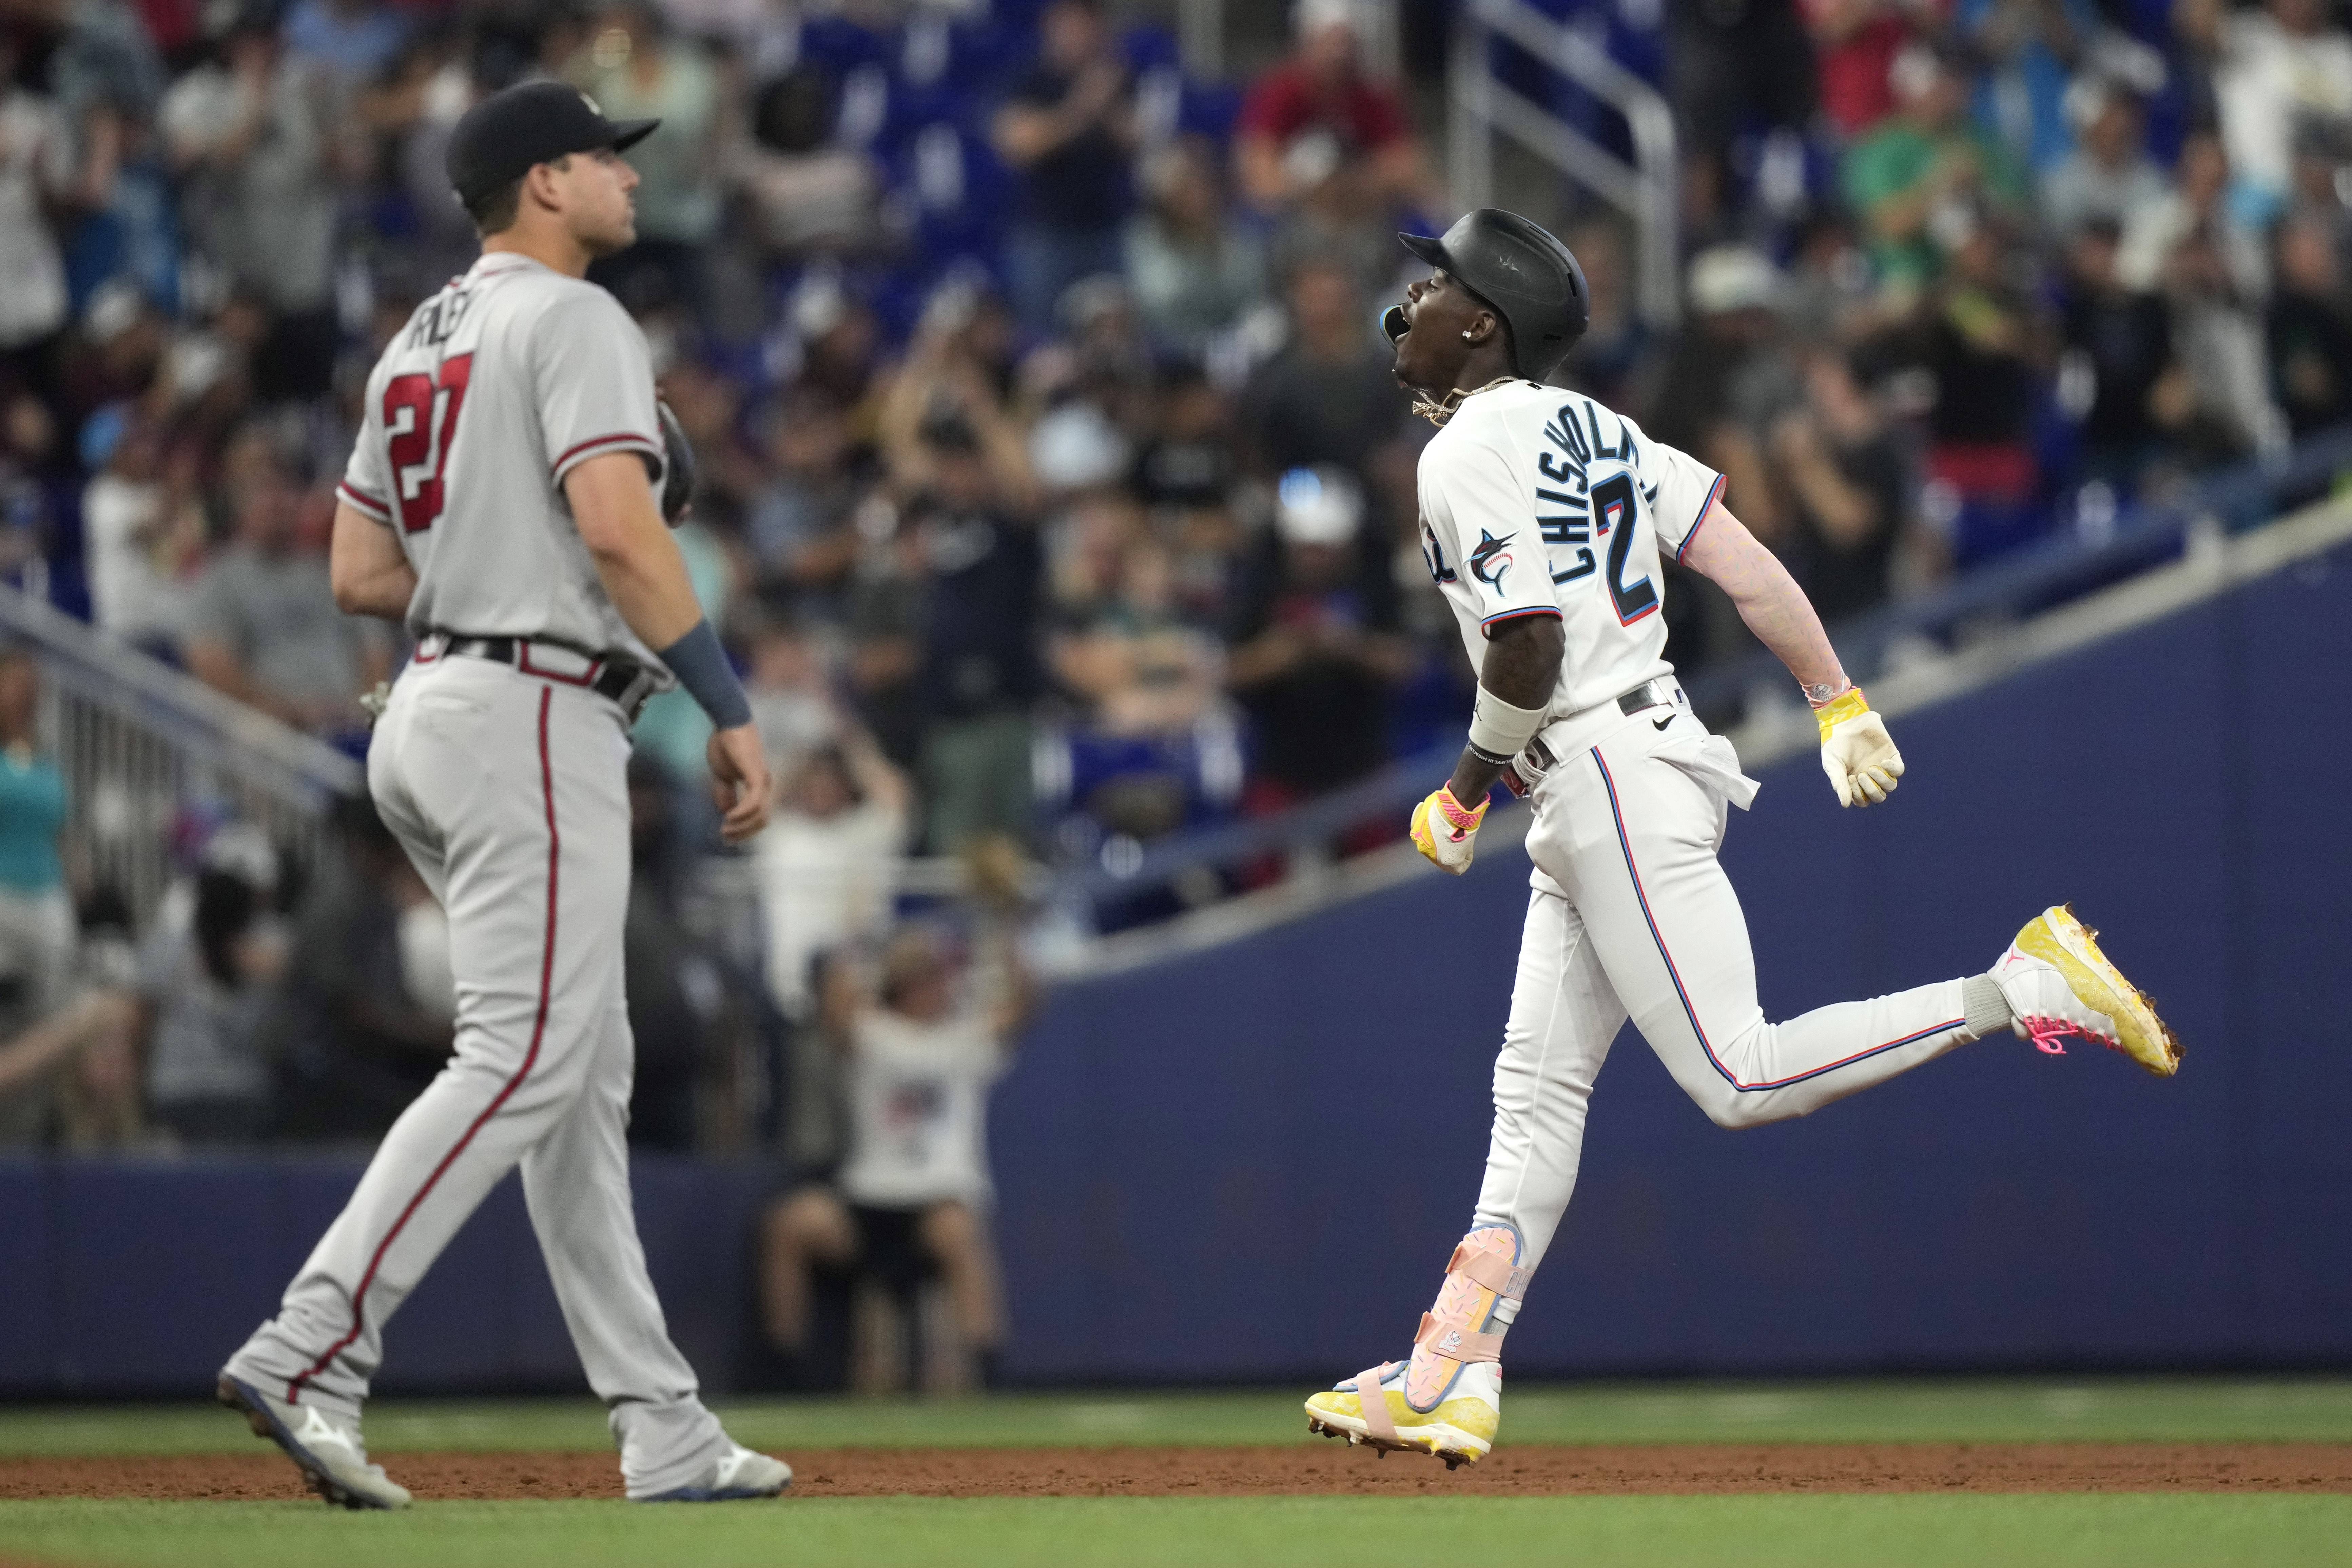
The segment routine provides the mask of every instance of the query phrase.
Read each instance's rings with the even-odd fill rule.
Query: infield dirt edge
[[[792,1495],[817,1497],[933,1497],[1390,1495],[1706,1495],[1777,1493],[2352,1492],[2352,1443],[1833,1443],[1522,1446],[1500,1447],[1484,1462],[1450,1472],[1437,1460],[1407,1454],[1379,1459],[1370,1451],[1305,1439],[1294,1444],[1250,1447],[894,1447],[780,1450],[797,1470]],[[0,1463],[0,1500],[68,1497],[240,1501],[307,1497],[289,1462],[259,1446],[247,1454],[19,1458]],[[548,1452],[387,1454],[386,1468],[422,1500],[619,1498],[617,1464],[609,1453]]]

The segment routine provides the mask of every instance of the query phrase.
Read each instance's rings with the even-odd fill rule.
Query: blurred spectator
[[[159,117],[173,163],[187,182],[184,206],[195,245],[233,284],[266,303],[273,316],[268,350],[256,361],[257,391],[266,399],[318,395],[328,389],[337,346],[334,238],[342,184],[363,172],[352,122],[340,112],[331,77],[313,65],[289,58],[269,12],[250,4],[237,15],[221,46],[220,58],[179,79],[161,102]]]
[[[2347,318],[2341,259],[2327,226],[2317,216],[2295,216],[2282,223],[2277,232],[2277,289],[2269,304],[2266,324],[2267,344],[2278,402],[2297,437],[2352,419],[2352,318]]]
[[[680,358],[670,363],[657,384],[696,453],[697,479],[688,516],[729,542],[740,535],[753,500],[766,485],[769,474],[762,455],[745,438],[741,382],[710,363],[693,358]]]
[[[1771,450],[1792,497],[1800,574],[1808,596],[1824,620],[1832,623],[1875,606],[1890,596],[1890,570],[1905,521],[1910,481],[1901,448],[1868,395],[1858,383],[1850,359],[1834,348],[1815,347],[1804,358],[1807,405],[1782,417],[1772,429]]]
[[[136,1047],[127,1043],[137,1026],[137,1005],[121,991],[98,989],[0,1044],[0,1149],[35,1141],[50,1124],[49,1089],[65,1069],[64,1141],[71,1147],[125,1145],[143,1142],[144,1131],[135,1075]]]
[[[1009,939],[989,942],[987,987],[975,986],[936,932],[908,927],[888,943],[870,997],[846,963],[829,967],[824,998],[825,1035],[846,1061],[848,1153],[834,1184],[803,1187],[772,1205],[764,1221],[760,1268],[763,1320],[772,1344],[795,1354],[807,1344],[811,1271],[852,1268],[904,1298],[932,1275],[946,1288],[961,1351],[982,1361],[983,1377],[1003,1331],[999,1270],[987,1224],[992,1195],[984,1116],[989,1090],[1009,1064],[1010,1040],[1035,1009],[1034,987]],[[858,1387],[876,1390],[871,1336],[859,1361]]]
[[[1843,171],[1844,195],[1864,224],[1875,265],[1887,286],[1907,291],[1922,288],[1941,273],[1943,258],[1937,234],[1957,221],[1964,224],[1971,205],[2009,211],[2021,206],[2026,192],[2025,179],[2005,149],[1968,117],[1969,79],[1957,58],[1915,44],[1897,57],[1891,70],[1900,110],[1847,153]]]
[[[753,843],[753,858],[767,941],[765,966],[770,994],[788,1018],[805,1022],[814,1010],[813,963],[824,952],[879,935],[889,919],[898,858],[906,847],[913,800],[907,781],[861,731],[844,724],[837,742],[803,752],[790,772],[778,774],[776,809],[768,829]]]
[[[1005,240],[1005,266],[1013,303],[1024,322],[1037,331],[1049,331],[1061,292],[1078,279],[1120,269],[1119,230],[1129,210],[1129,159],[1136,142],[1131,75],[1120,58],[1100,0],[1055,0],[1040,14],[1040,58],[1016,83],[994,123],[994,145],[1006,163],[1021,173],[1019,215]]]
[[[1950,521],[1954,559],[1964,566],[2022,543],[2047,525],[2032,504],[2041,478],[2032,437],[2048,349],[2034,300],[2020,287],[2010,266],[2010,235],[1988,222],[1977,224],[1954,247],[1949,274],[1931,300],[1925,328],[1924,364],[1935,381],[1934,401],[1928,418],[1927,473],[1958,504]]]
[[[82,493],[84,548],[93,623],[102,631],[131,646],[162,657],[173,657],[186,628],[187,579],[202,557],[204,519],[195,497],[166,480],[163,433],[143,419],[113,407],[95,416],[84,434],[86,451],[104,464]]]
[[[58,845],[67,822],[68,798],[66,782],[54,759],[39,748],[40,668],[29,648],[0,646],[0,1027],[12,1034],[52,1015],[65,1004],[76,953],[76,921]],[[38,1085],[11,1100],[0,1100],[0,1145],[37,1137],[48,1120],[49,1099]],[[28,1083],[37,1070],[22,1064],[38,1054],[42,1069],[62,1058],[55,1052],[26,1054],[19,1067]]]
[[[1242,806],[1249,815],[1265,815],[1373,772],[1387,757],[1386,717],[1389,690],[1408,670],[1411,657],[1395,635],[1400,625],[1394,577],[1386,550],[1366,535],[1362,489],[1344,469],[1328,465],[1283,476],[1276,528],[1263,538],[1243,578],[1241,606],[1233,628],[1227,679],[1253,721],[1255,753]]]
[[[1117,554],[1111,592],[1056,640],[1054,661],[1063,684],[1084,701],[1087,722],[1107,734],[1120,736],[1171,736],[1187,733],[1205,712],[1216,691],[1219,660],[1212,641],[1177,616],[1173,568],[1169,552],[1155,541],[1132,541]]]
[[[1265,293],[1262,258],[1255,239],[1228,216],[1215,165],[1202,143],[1184,140],[1161,150],[1144,164],[1142,182],[1149,200],[1145,210],[1130,223],[1125,239],[1126,273],[1146,325],[1160,343],[1197,354],[1213,334],[1234,326]]]
[[[1338,163],[1316,181],[1304,183],[1277,217],[1268,241],[1268,271],[1286,293],[1300,272],[1309,268],[1337,268],[1349,279],[1359,299],[1368,300],[1400,296],[1401,252],[1395,240],[1399,224],[1370,165],[1360,161]]]
[[[1638,284],[1628,237],[1622,224],[1605,219],[1582,223],[1563,237],[1585,271],[1591,303],[1589,327],[1571,350],[1557,378],[1611,407],[1636,407],[1647,392],[1635,386],[1636,376],[1654,360],[1657,342],[1639,310]]]
[[[0,367],[11,380],[46,387],[55,369],[47,360],[69,310],[66,271],[51,220],[70,190],[74,153],[67,123],[50,100],[16,83],[16,51],[11,40],[0,37]]]
[[[1695,231],[1704,234],[1729,184],[1728,158],[1735,135],[1778,130],[1790,133],[1801,130],[1813,114],[1818,89],[1811,45],[1794,0],[1668,0],[1666,57],[1670,84],[1682,137],[1685,211],[1692,215]]]
[[[130,911],[120,897],[103,889],[91,899],[79,940],[79,959],[72,987],[60,1003],[0,1047],[0,1146],[50,1141],[73,1150],[137,1147],[150,1142],[141,1080],[142,1009],[134,992],[135,963],[130,937]]]
[[[41,669],[31,650],[21,646],[0,647],[0,993],[43,1014],[61,1004],[74,961],[76,922],[59,847],[67,824],[69,792],[57,763],[38,743]]]
[[[273,459],[264,458],[234,495],[236,535],[199,580],[191,608],[185,654],[190,670],[207,684],[297,727],[328,733],[348,728],[359,721],[358,697],[388,673],[390,650],[381,623],[345,616],[335,607],[321,540],[302,524],[300,494]]]
[[[302,1140],[379,1138],[451,1055],[457,1001],[445,914],[371,802],[362,795],[338,803],[331,849],[320,861],[292,921],[285,977],[268,1027],[269,1052],[278,1068],[278,1134]]]
[[[591,274],[635,311],[663,306],[692,311],[703,300],[703,250],[718,231],[723,199],[719,153],[723,114],[719,79],[699,45],[672,35],[654,0],[617,0],[604,6],[595,17],[584,54],[569,73],[613,120],[660,119],[661,132],[631,148],[629,161],[642,177],[635,196],[637,241],[625,251],[596,262]]]
[[[849,255],[869,250],[880,243],[878,174],[867,154],[832,141],[836,109],[832,81],[821,67],[806,61],[761,88],[752,108],[750,141],[734,149],[730,164],[733,182],[751,202],[758,239],[779,258]]]
[[[2185,455],[2192,461],[2210,462],[2279,447],[2286,438],[2286,423],[2273,401],[2262,329],[2262,305],[2268,289],[2267,268],[2257,238],[2238,222],[2228,199],[2229,168],[2219,138],[2202,132],[2189,137],[2183,146],[2172,194],[2140,211],[2123,236],[2117,259],[2118,277],[2128,289],[2160,289],[2168,301],[2173,350],[2185,373],[2188,411],[2164,422],[2183,427]]]
[[[1955,36],[1967,50],[1980,114],[2017,163],[2030,171],[2044,171],[2064,154],[2072,140],[2065,100],[2070,69],[2087,60],[2100,16],[2089,0],[1959,0],[1954,10]]]
[[[764,621],[756,625],[749,637],[745,689],[754,721],[767,752],[772,776],[781,781],[793,773],[804,757],[835,742],[845,722],[833,700],[824,655],[811,637],[789,623]]]
[[[240,1143],[257,1140],[273,1117],[272,1065],[266,1055],[266,1020],[286,959],[285,932],[273,910],[279,878],[277,854],[257,827],[234,824],[215,831],[207,842],[193,884],[181,884],[158,912],[139,956],[137,985],[148,1037],[146,1092],[154,1121],[185,1144]]]
[[[899,526],[913,532],[927,584],[921,605],[923,724],[920,773],[926,814],[925,841],[932,853],[954,853],[975,836],[1000,832],[1025,841],[1032,829],[1030,709],[1043,690],[1035,647],[1042,559],[1034,523],[1015,511],[970,424],[951,416],[925,428],[927,481]]]
[[[362,86],[388,72],[409,34],[410,17],[374,0],[298,0],[286,13],[283,31],[287,51],[294,59],[323,68],[352,88]]]
[[[2118,233],[2113,219],[2093,219],[2076,231],[2067,251],[2068,277],[2063,295],[2063,332],[2066,359],[2059,381],[2059,395],[2081,422],[2084,479],[2105,483],[2126,494],[2137,489],[2146,472],[2162,457],[2161,405],[2179,405],[2182,393],[2159,395],[2167,376],[2176,379],[2168,309],[2159,295],[2125,289],[2117,273]]]
[[[1292,337],[1284,350],[1259,370],[1243,396],[1242,423],[1244,442],[1257,471],[1267,476],[1318,464],[1339,464],[1361,477],[1374,448],[1396,437],[1409,406],[1391,373],[1392,351],[1371,331],[1369,315],[1352,277],[1331,262],[1307,262],[1290,276],[1287,289]]]
[[[681,830],[698,838],[711,822],[706,781],[707,751],[714,727],[706,712],[683,688],[676,687],[656,695],[644,706],[631,732],[637,753],[657,759],[679,792],[674,805],[679,808]],[[688,579],[707,619],[721,637],[728,635],[730,608],[737,600],[737,560],[716,531],[691,513],[670,531],[684,561]]]
[[[1402,98],[1392,86],[1369,79],[1360,65],[1359,31],[1366,18],[1356,0],[1297,0],[1293,12],[1295,51],[1250,84],[1234,131],[1234,155],[1240,190],[1250,202],[1267,213],[1278,213],[1345,166],[1360,170],[1381,205],[1440,211],[1445,205],[1428,171]]]
[[[2071,240],[2087,223],[2104,222],[2120,228],[2131,223],[2138,211],[2161,200],[2168,188],[2164,175],[2145,152],[2143,116],[2139,103],[2126,89],[2086,73],[2067,90],[2067,108],[2079,137],[2075,148],[2041,178],[2041,208],[2050,235],[2063,244]]]
[[[871,486],[861,483],[856,458],[857,448],[843,410],[823,390],[799,385],[782,395],[766,422],[766,483],[752,500],[747,517],[747,542],[755,557],[762,585],[777,590],[803,616],[822,621],[837,621],[844,613],[842,596],[863,546],[856,526],[856,510]]]
[[[1812,38],[1820,105],[1829,124],[1843,141],[1852,142],[1876,126],[1895,106],[1891,68],[1895,58],[1911,37],[1914,8],[1899,0],[1806,0],[1802,11]]]
[[[2300,122],[2352,122],[2352,37],[2330,23],[2328,0],[2268,0],[2263,5],[2238,10],[2226,22],[2214,84],[2229,163],[2252,200],[2260,218],[2266,221],[2289,195],[2294,139]]]
[[[682,793],[680,782],[654,756],[642,751],[629,763],[632,870],[625,938],[625,985],[635,1065],[627,1131],[631,1145],[677,1152],[732,1151],[746,1125],[744,1065],[749,1057],[750,1007],[718,955],[685,919],[681,904],[688,844],[682,838],[673,810]]]
[[[1687,269],[1692,320],[1675,346],[1643,426],[1656,438],[1692,454],[1727,477],[1727,503],[1769,547],[1785,544],[1780,493],[1767,469],[1764,445],[1772,422],[1803,397],[1780,314],[1787,282],[1769,259],[1748,246],[1718,246],[1701,252]]]

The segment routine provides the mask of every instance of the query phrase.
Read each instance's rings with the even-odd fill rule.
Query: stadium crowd
[[[707,833],[699,710],[671,693],[639,723],[640,1134],[683,1148],[741,1137],[740,1041],[769,1018],[825,1029],[825,950],[894,929],[889,866],[907,851],[1063,865],[1099,863],[1189,825],[1281,810],[1457,732],[1468,676],[1417,551],[1412,472],[1423,439],[1372,321],[1403,278],[1393,232],[1453,216],[1426,130],[1449,15],[1439,0],[1402,7],[1406,79],[1378,78],[1351,0],[1297,0],[1287,55],[1234,87],[1185,77],[1168,33],[1092,0],[0,0],[0,568],[122,644],[337,744],[365,744],[360,696],[396,664],[399,637],[333,611],[324,547],[366,373],[381,345],[475,247],[442,170],[450,126],[483,91],[537,74],[574,81],[612,115],[664,121],[636,150],[639,244],[596,271],[641,321],[703,477],[681,540],[707,608],[741,663],[779,781],[779,817],[749,858],[764,918],[755,963],[702,951],[675,911]],[[1665,84],[1682,132],[1683,321],[1671,331],[1638,313],[1632,232],[1563,192],[1549,212],[1593,281],[1594,324],[1562,374],[1728,476],[1727,501],[1836,620],[2352,416],[2352,37],[2320,0],[1626,0],[1591,14],[1628,61]],[[450,1018],[428,899],[369,812],[355,806],[300,892],[250,831],[191,852],[180,900],[88,1009],[44,1015],[88,1047],[50,1131],[100,1143],[158,1126],[184,1140],[373,1131],[441,1059]],[[47,947],[72,858],[8,847],[64,820],[25,721],[1,792],[0,869],[21,999],[56,993]],[[1674,658],[1687,671],[1745,651],[1737,620],[1689,579],[1670,595]],[[47,1037],[0,1062],[0,1101],[58,1053]],[[808,1051],[806,1106],[839,1100]]]

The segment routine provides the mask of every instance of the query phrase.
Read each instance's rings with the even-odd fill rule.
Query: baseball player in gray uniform
[[[1752,952],[1738,900],[1717,859],[1730,805],[1747,808],[1757,790],[1729,745],[1696,719],[1664,656],[1662,553],[1723,586],[1758,637],[1788,666],[1816,710],[1824,768],[1843,805],[1884,803],[1905,768],[1885,724],[1844,674],[1811,606],[1788,574],[1721,503],[1723,478],[1585,396],[1542,383],[1583,330],[1590,306],[1581,268],[1555,237],[1517,215],[1483,208],[1440,237],[1400,237],[1435,273],[1386,316],[1398,376],[1441,427],[1419,462],[1423,560],[1455,615],[1479,681],[1467,743],[1451,780],[1415,808],[1411,834],[1423,854],[1448,872],[1466,870],[1494,784],[1532,797],[1531,888],[1517,973],[1495,1077],[1491,1148],[1474,1216],[1404,1361],[1375,1366],[1307,1402],[1311,1429],[1382,1448],[1430,1451],[1455,1466],[1485,1456],[1499,1426],[1500,1347],[1574,1189],[1590,1093],[1612,1041],[1629,1017],[1685,1090],[1721,1126],[1751,1126],[1804,1114],[1990,1034],[2011,1031],[2054,1053],[2070,1035],[2104,1044],[2167,1076],[2180,1060],[2174,1037],[2063,905],[2032,919],[1989,972],[1769,1023],[1759,1005]]]
[[[340,489],[331,561],[335,595],[345,612],[403,619],[419,642],[378,721],[367,764],[373,800],[447,912],[459,1006],[454,1058],[388,1132],[350,1201],[285,1291],[280,1310],[228,1359],[217,1394],[288,1452],[321,1496],[350,1507],[402,1508],[410,1495],[367,1458],[359,1422],[387,1321],[468,1215],[516,1165],[555,1290],[590,1383],[607,1406],[630,1499],[698,1500],[776,1495],[791,1479],[785,1464],[735,1445],[698,1398],[696,1376],[669,1339],[635,1227],[625,1135],[635,1052],[621,987],[631,824],[625,773],[635,711],[651,691],[683,683],[718,727],[708,751],[729,840],[743,840],[764,825],[769,781],[744,695],[698,605],[656,496],[666,454],[646,342],[614,298],[583,279],[589,262],[633,242],[635,173],[618,155],[656,122],[614,123],[573,89],[543,81],[502,90],[469,110],[452,135],[448,173],[485,238],[479,261],[416,310],[369,379],[364,424]]]

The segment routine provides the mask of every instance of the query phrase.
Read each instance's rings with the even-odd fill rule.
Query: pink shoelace
[[[2037,1016],[2021,1019],[2032,1043],[2038,1050],[2050,1055],[2066,1055],[2063,1041],[2070,1037],[2078,1038],[2102,1045],[2112,1050],[2123,1050],[2121,1041],[2094,1035],[2063,1019],[2047,1016]]]
[[[2066,1054],[2063,1040],[2078,1033],[2073,1026],[2061,1019],[2043,1016],[2022,1019],[2032,1043],[2039,1051],[2053,1055]]]

